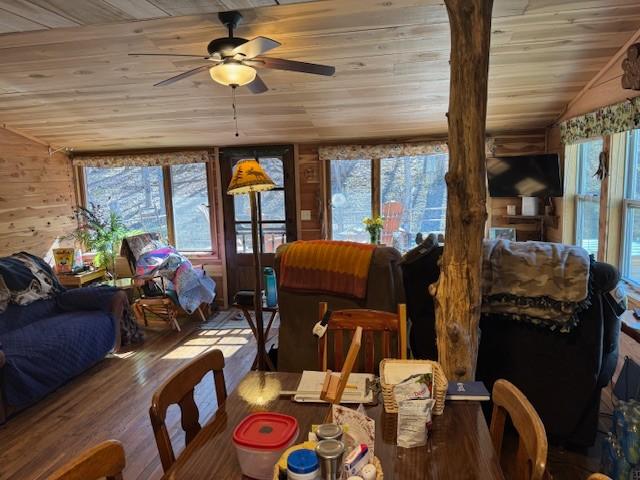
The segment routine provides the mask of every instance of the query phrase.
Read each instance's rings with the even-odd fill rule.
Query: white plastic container
[[[272,480],[274,467],[285,450],[295,443],[299,433],[298,422],[294,417],[278,413],[264,412],[248,415],[234,430],[233,439],[240,467],[244,475],[257,480]]]

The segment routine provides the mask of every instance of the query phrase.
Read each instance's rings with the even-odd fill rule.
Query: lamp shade
[[[218,83],[228,86],[241,86],[252,82],[255,78],[257,73],[255,69],[249,66],[236,62],[225,62],[213,67],[209,70],[211,78]]]
[[[253,159],[245,159],[239,161],[234,168],[233,175],[227,191],[228,194],[233,195],[270,190],[274,188],[275,184],[271,178],[265,172],[257,160]]]

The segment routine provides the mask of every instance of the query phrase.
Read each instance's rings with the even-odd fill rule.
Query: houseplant
[[[370,236],[370,243],[375,244],[379,244],[381,235],[384,223],[384,219],[380,216],[374,216],[372,217],[367,217],[363,219],[363,223],[366,229]]]
[[[106,209],[100,205],[91,203],[89,208],[78,206],[74,211],[78,226],[70,236],[79,242],[87,250],[94,253],[93,265],[105,268],[109,276],[114,280],[116,279],[116,261],[121,242],[125,237],[139,233],[127,228],[121,218],[116,212]]]

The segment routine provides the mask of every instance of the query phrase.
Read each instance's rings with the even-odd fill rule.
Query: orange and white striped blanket
[[[294,242],[288,246],[283,255],[280,267],[280,288],[291,291],[308,292],[322,292],[361,299],[366,297],[368,274],[375,245],[340,241],[312,240]]]

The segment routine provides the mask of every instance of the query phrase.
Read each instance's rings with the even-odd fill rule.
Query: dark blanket
[[[20,305],[26,305],[35,301],[50,298],[65,290],[56,277],[51,268],[43,259],[25,252],[20,252],[7,257],[0,258],[0,312],[5,311],[9,303]]]
[[[5,356],[6,363],[2,369],[2,389],[7,403],[19,409],[35,402],[100,360],[113,348],[116,334],[113,318],[107,313],[93,310],[61,313],[51,317],[31,323],[22,328],[15,329],[1,336],[1,348]]]

